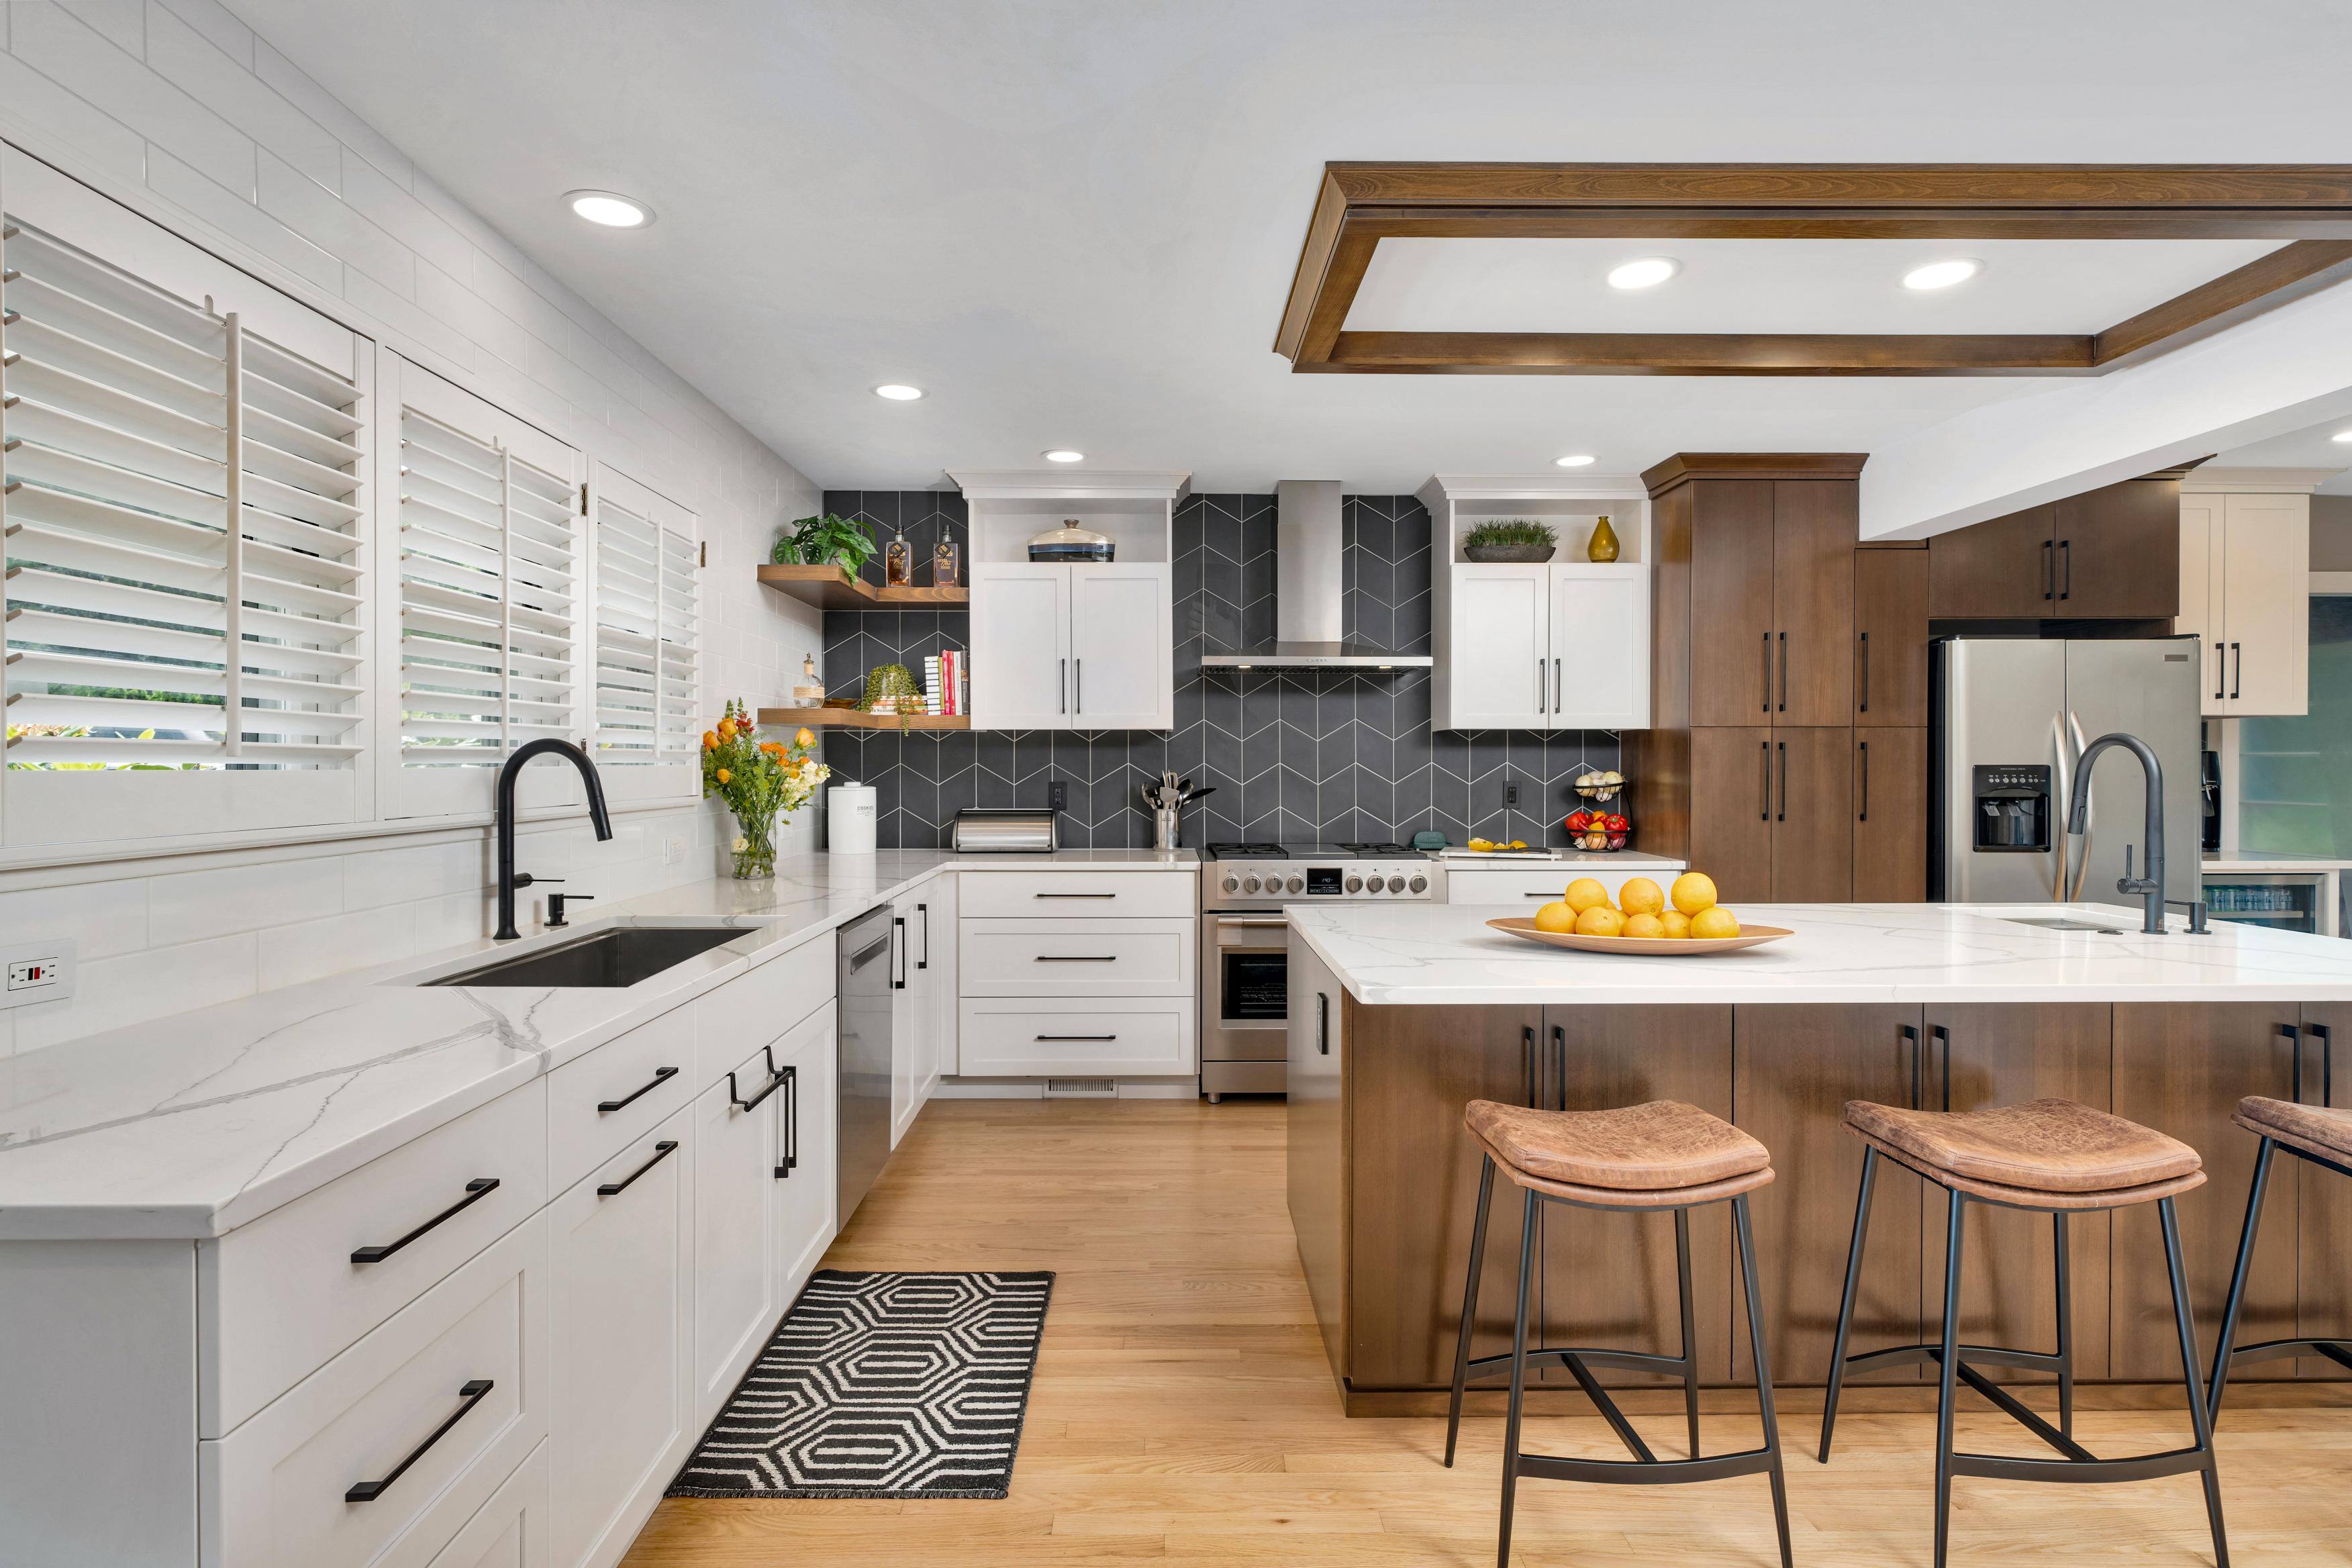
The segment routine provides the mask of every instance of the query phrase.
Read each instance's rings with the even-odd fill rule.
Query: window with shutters
[[[632,479],[599,464],[595,479],[593,670],[594,756],[601,768],[631,770],[608,780],[622,795],[636,797],[693,794],[699,788],[695,758],[699,733],[698,540],[694,515]]]
[[[580,742],[589,730],[579,707],[580,637],[585,629],[578,454],[554,438],[416,366],[397,360],[397,542],[398,753],[394,789],[399,815],[481,810],[489,806],[495,773],[513,748],[543,735]],[[572,798],[549,769],[533,769],[528,799],[551,789],[550,801]]]
[[[23,845],[335,821],[359,815],[365,804],[357,762],[367,741],[367,559],[365,342],[12,151],[0,196],[0,529],[5,539],[6,763],[0,796],[7,843]]]

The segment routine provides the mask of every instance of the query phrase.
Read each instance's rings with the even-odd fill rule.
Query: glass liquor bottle
[[[887,586],[908,586],[910,581],[911,550],[902,534],[896,534],[885,550],[885,580]]]

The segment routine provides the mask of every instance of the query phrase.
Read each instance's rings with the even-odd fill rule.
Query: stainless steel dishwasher
[[[891,910],[886,905],[859,917],[838,930],[836,940],[837,1047],[837,1224],[845,1226],[890,1154],[892,1064],[892,953],[894,926]]]

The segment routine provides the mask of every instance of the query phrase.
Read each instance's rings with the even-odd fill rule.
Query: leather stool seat
[[[1597,1207],[1675,1208],[1727,1199],[1768,1184],[1773,1178],[1769,1150],[1748,1133],[1701,1108],[1670,1100],[1591,1111],[1549,1111],[1479,1100],[1465,1106],[1465,1126],[1507,1177],[1524,1189]]]
[[[2352,1110],[2339,1110],[2262,1097],[2242,1098],[2232,1119],[2239,1125],[2258,1134],[2338,1163],[2352,1163]]]
[[[1884,1154],[1940,1184],[1985,1200],[2042,1209],[2105,1209],[2174,1196],[2204,1184],[2201,1158],[2194,1149],[2163,1133],[2072,1100],[2043,1099],[1969,1111],[1926,1111],[1859,1100],[1848,1102],[1844,1116],[1851,1130]]]

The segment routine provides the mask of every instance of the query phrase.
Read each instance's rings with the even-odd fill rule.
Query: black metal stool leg
[[[2275,1141],[2265,1136],[2260,1143],[2231,1286],[2227,1300],[2209,1384],[2207,1410],[2209,1423],[2216,1425],[2228,1377],[2252,1257],[2254,1250],[2270,1171],[2276,1146]]]
[[[1495,1170],[1492,1155],[1483,1155],[1476,1208],[1456,1348],[1444,1465],[1449,1468],[1454,1463],[1482,1270]]]
[[[1785,1481],[1764,1330],[1755,1252],[1748,1200],[1744,1194],[1732,1200],[1738,1244],[1741,1262],[1744,1297],[1758,1389],[1764,1447],[1769,1454],[1768,1473],[1771,1489],[1782,1568],[1793,1568]],[[1696,1458],[1696,1414],[1694,1409],[1693,1457]],[[1689,1333],[1687,1294],[1685,1290],[1685,1336]]]
[[[1826,1390],[1818,1461],[1827,1464],[1843,1382],[1869,1216],[1877,1150],[1865,1146],[1845,1279]]]
[[[1510,1387],[1504,1447],[1497,1563],[1499,1568],[1508,1568],[1515,1489],[1519,1469],[1520,1440],[1525,1384],[1530,1278],[1534,1268],[1538,1194],[1529,1188],[1525,1196],[1521,1253],[1517,1285]]]
[[[1936,1474],[1935,1568],[1946,1568],[1948,1552],[1949,1510],[1953,1468],[1956,1380],[1959,1363],[1958,1350],[1958,1321],[1959,1309],[1965,1197],[1957,1191],[1947,1189],[1948,1205],[1946,1282],[1939,1361],[1940,1376]]]
[[[2061,1210],[2053,1214],[2059,1397],[2059,1429],[2063,1436],[2072,1438],[2074,1384],[2072,1359],[2073,1337],[2071,1301],[2071,1264],[2067,1212]]]
[[[2218,1568],[2230,1568],[2210,1412],[2201,1397],[2190,1303],[2184,1276],[2174,1201],[2169,1196],[2158,1202],[2176,1316],[2183,1371],[2196,1445],[2204,1456],[2201,1476]],[[2269,1152],[2269,1140],[2264,1141],[2263,1155]],[[2258,1173],[2255,1191],[2259,1194],[2261,1178]]]
[[[1682,1367],[1688,1428],[1688,1456],[1696,1459],[1700,1452],[1698,1378],[1696,1363],[1695,1327],[1688,1209],[1678,1208],[1674,1212],[1677,1253]]]

